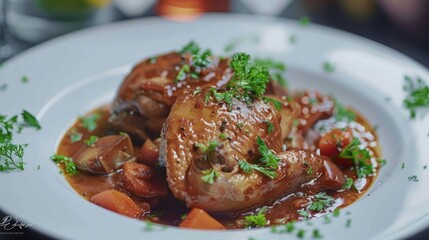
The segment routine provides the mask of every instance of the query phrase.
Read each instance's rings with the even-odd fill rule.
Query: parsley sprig
[[[335,203],[335,199],[332,197],[326,194],[326,192],[321,192],[317,194],[311,197],[310,196],[310,201],[309,203],[304,209],[298,210],[299,215],[307,219],[310,217],[310,212],[320,212],[324,211],[330,207]]]
[[[82,126],[83,127],[89,131],[92,131],[96,129],[97,127],[97,123],[100,118],[100,114],[98,113],[94,113],[92,114],[84,117],[80,117],[80,119]]]
[[[350,122],[355,121],[356,117],[356,114],[352,111],[347,108],[336,100],[335,101],[334,116],[337,121],[343,121]]]
[[[62,155],[56,154],[52,156],[51,155],[51,160],[58,164],[59,163],[63,163],[65,167],[67,174],[74,175],[78,173],[75,163],[74,163],[72,158]]]
[[[245,216],[244,221],[245,226],[249,228],[254,227],[263,227],[267,225],[267,221],[265,215],[265,214],[267,211],[268,210],[267,207],[262,207],[258,212],[256,215],[253,215]]]
[[[179,52],[181,54],[191,54],[190,65],[186,64],[182,65],[175,79],[176,84],[177,83],[186,79],[188,73],[192,78],[197,79],[200,77],[201,69],[208,66],[212,61],[211,57],[212,55],[210,48],[202,51],[199,45],[195,41],[191,41],[182,48]]]
[[[251,61],[250,55],[243,53],[237,53],[231,58],[230,66],[234,71],[234,75],[227,85],[225,91],[218,92],[216,88],[211,88],[207,93],[205,100],[206,104],[212,95],[216,100],[225,102],[231,109],[232,105],[232,99],[235,98],[245,102],[248,104],[254,100],[262,97],[265,92],[267,84],[269,80],[269,73],[267,67]]]
[[[218,176],[220,176],[219,172],[215,169],[206,169],[208,170],[203,170],[202,172],[204,175],[200,179],[209,184],[213,184],[215,180]]]
[[[259,160],[257,164],[253,164],[246,162],[248,161],[240,160],[239,163],[239,167],[246,173],[250,173],[254,171],[257,171],[267,176],[272,179],[276,178],[277,176],[276,172],[275,172],[278,168],[278,163],[280,160],[271,149],[269,149],[265,142],[258,136],[256,141],[258,146],[259,153],[261,154],[261,158]]]
[[[340,152],[339,157],[342,158],[347,159],[351,159],[355,165],[356,170],[358,177],[359,178],[363,178],[374,173],[374,168],[372,164],[370,162],[371,155],[369,150],[365,148],[361,148],[360,145],[361,144],[359,139],[357,138],[353,138],[349,145],[348,145]]]
[[[25,110],[23,110],[20,116],[21,116],[23,121],[19,123],[19,116],[17,115],[13,116],[9,118],[5,115],[0,115],[0,172],[12,171],[17,169],[24,170],[24,160],[23,162],[24,151],[28,144],[17,144],[13,142],[13,138],[15,133],[20,133],[24,127],[33,127],[40,131],[41,127],[37,120],[32,114]]]
[[[409,110],[410,114],[410,118],[413,119],[416,117],[416,111],[418,108],[425,107],[429,107],[429,87],[422,79],[418,78],[415,80],[408,76],[404,76],[405,84],[404,89],[408,95],[407,95],[403,101],[404,106]]]

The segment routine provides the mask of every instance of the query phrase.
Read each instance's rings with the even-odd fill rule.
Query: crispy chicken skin
[[[269,203],[286,194],[291,193],[304,184],[319,184],[314,188],[320,191],[328,189],[339,189],[345,181],[341,171],[328,159],[306,150],[298,150],[282,151],[284,139],[287,135],[294,117],[286,117],[293,115],[294,111],[285,101],[281,110],[277,110],[272,103],[267,103],[262,100],[256,100],[249,105],[233,98],[233,107],[231,111],[225,103],[212,100],[205,102],[205,98],[208,88],[204,88],[199,95],[186,94],[179,97],[173,106],[162,131],[160,154],[161,161],[165,163],[167,170],[167,180],[170,188],[176,197],[186,202],[188,207],[198,207],[210,212],[226,213],[240,211]],[[255,164],[260,157],[256,140],[258,136],[276,153],[280,160],[276,178],[272,179],[258,172],[245,173],[239,166],[239,159]],[[202,181],[203,171],[213,169],[219,173],[212,184]],[[214,151],[210,153],[203,152],[196,144],[207,144],[213,140],[219,143]],[[273,130],[268,133],[268,128],[271,123]]]
[[[135,137],[142,139],[158,135],[164,122],[168,115],[171,107],[178,96],[185,95],[193,92],[197,87],[214,86],[220,86],[226,84],[232,76],[232,72],[229,66],[229,59],[222,59],[215,57],[211,57],[211,63],[206,67],[202,68],[198,77],[194,78],[188,75],[186,79],[175,80],[181,68],[184,64],[191,65],[192,58],[190,54],[180,54],[176,52],[171,52],[166,54],[144,60],[134,67],[131,72],[124,80],[113,102],[110,121],[117,129],[131,134]]]

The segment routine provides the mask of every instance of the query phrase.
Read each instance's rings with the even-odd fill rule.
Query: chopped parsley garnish
[[[385,166],[387,163],[388,162],[384,159],[378,159],[378,161],[381,167]]]
[[[241,160],[239,162],[239,167],[246,173],[250,173],[254,171],[257,171],[273,179],[277,177],[277,174],[272,169],[266,168],[265,167],[254,164],[248,163],[247,161]]]
[[[271,98],[267,97],[263,97],[261,98],[265,101],[264,102],[268,103],[272,103],[277,110],[280,110],[281,109],[283,104],[282,103],[281,101]]]
[[[312,167],[310,165],[307,169],[306,173],[308,174],[306,175],[312,175],[314,171]]]
[[[355,121],[356,117],[356,114],[352,111],[351,111],[337,101],[335,101],[334,115],[337,121],[345,121],[350,122]]]
[[[23,77],[22,75],[21,82],[24,83],[28,83],[29,79],[28,76],[24,75]]]
[[[256,215],[245,216],[244,221],[245,226],[249,228],[250,227],[263,227],[267,224],[267,220],[266,219],[265,214],[267,210],[267,207],[264,207],[260,209]]]
[[[426,170],[428,166],[427,165],[426,163],[423,167],[423,170]]]
[[[319,193],[314,196],[314,200],[311,203],[308,208],[309,211],[317,211],[319,212],[324,210],[332,206],[335,201],[334,198],[326,194],[326,192],[322,192],[320,193]]]
[[[198,53],[200,50],[200,48],[198,44],[194,41],[191,41],[183,47],[182,48],[180,51],[181,54],[188,53],[194,54],[198,54]]]
[[[17,144],[13,143],[13,138],[15,133],[20,133],[24,127],[34,127],[38,130],[41,129],[40,125],[34,116],[27,111],[23,110],[21,114],[22,120],[23,118],[23,123],[19,123],[18,120],[19,116],[17,115],[13,116],[9,118],[5,115],[0,115],[0,172],[10,171],[18,169],[20,170],[24,170],[24,164],[23,158],[24,154],[24,150],[29,144]]]
[[[265,123],[266,123],[268,128],[267,131],[269,133],[270,133],[274,130],[274,126],[272,122],[268,121],[265,121]]]
[[[185,80],[186,76],[186,74],[190,72],[190,66],[188,64],[184,64],[179,70],[177,75],[174,81],[175,83]]]
[[[265,167],[271,168],[275,170],[279,169],[278,168],[278,163],[280,160],[271,149],[269,149],[265,142],[258,136],[257,137],[257,141],[258,149],[261,155],[260,162],[265,164]]]
[[[194,96],[195,96],[201,93],[202,89],[203,88],[198,87],[194,90],[193,95]]]
[[[374,171],[374,169],[370,161],[371,156],[369,151],[365,148],[360,149],[360,142],[358,138],[354,138],[350,144],[345,147],[339,155],[340,158],[348,159],[352,160],[355,166],[358,177],[359,178],[363,178],[367,176],[372,174]]]
[[[318,229],[314,229],[313,232],[313,236],[311,236],[315,239],[323,238],[323,236],[321,235],[319,230]]]
[[[299,24],[302,26],[308,26],[311,22],[310,18],[305,16],[301,17],[299,20]]]
[[[91,146],[96,143],[99,139],[97,136],[93,135],[92,134],[89,138],[84,140],[84,142],[87,146]]]
[[[309,214],[308,210],[302,209],[297,211],[299,215],[305,218],[306,219],[310,216],[310,212]]]
[[[32,114],[25,110],[22,111],[21,115],[25,123],[29,126],[36,128],[38,130],[42,129],[38,121]]]
[[[246,161],[239,161],[239,165],[242,170],[246,173],[250,173],[253,171],[257,171],[267,176],[272,179],[276,178],[277,176],[276,172],[275,172],[278,168],[278,163],[280,160],[271,149],[269,149],[267,145],[265,143],[260,137],[261,136],[257,136],[257,140],[258,150],[261,155],[261,156],[257,164],[253,164],[249,163]]]
[[[416,80],[410,79],[412,78],[408,76],[404,76],[405,84],[404,89],[408,95],[407,95],[403,101],[405,108],[409,110],[410,114],[410,118],[413,119],[415,118],[417,113],[416,110],[419,108],[425,107],[429,107],[429,87],[422,79],[418,78]]]
[[[186,214],[182,214],[181,216],[181,220],[184,220],[187,216],[189,214],[184,213]]]
[[[346,228],[349,228],[351,225],[352,220],[351,219],[347,219],[346,224]]]
[[[200,179],[209,184],[213,184],[216,178],[216,177],[220,176],[219,172],[217,170],[213,169],[206,169],[208,170],[204,170],[201,172],[205,175],[201,177],[202,178]]]
[[[205,100],[207,103],[212,94],[217,101],[222,101],[229,105],[231,110],[232,103],[232,99],[236,98],[249,104],[252,101],[261,97],[265,92],[267,84],[269,80],[269,75],[267,67],[251,62],[251,56],[245,53],[238,53],[233,56],[230,65],[234,71],[234,75],[228,83],[224,92],[217,92],[217,88],[212,88],[207,93]]]
[[[346,181],[343,185],[341,189],[348,190],[353,186],[354,182],[352,178],[346,178]]]
[[[325,72],[330,73],[334,72],[336,68],[335,67],[332,63],[328,62],[324,62],[323,64],[323,68]]]
[[[333,212],[332,214],[334,217],[338,217],[340,214],[340,208],[336,208]]]
[[[401,170],[405,168],[405,163],[401,163]]]
[[[51,155],[51,160],[58,164],[59,163],[63,163],[65,167],[67,174],[74,175],[78,173],[75,163],[74,163],[72,158],[62,155],[56,154],[52,156]]]
[[[72,132],[69,136],[71,143],[73,143],[77,142],[81,140],[83,136],[83,134],[76,131],[72,131]]]
[[[215,150],[219,143],[216,141],[211,141],[206,145],[200,143],[196,143],[195,146],[197,147],[203,152],[208,153],[206,152],[211,152]]]
[[[100,118],[100,114],[96,113],[95,113],[85,117],[80,117],[80,119],[82,126],[83,127],[89,131],[92,131],[96,129],[97,127],[97,122]]]
[[[220,133],[219,136],[220,139],[226,139],[229,137],[224,133]]]
[[[305,230],[301,229],[297,232],[297,237],[301,239],[305,237]]]
[[[157,59],[157,57],[155,56],[149,58],[149,63],[153,64],[156,63]]]
[[[408,180],[411,181],[415,182],[419,182],[419,180],[417,176],[416,175],[412,175],[408,177]]]
[[[191,58],[191,65],[185,64],[181,67],[176,77],[175,81],[177,84],[177,82],[185,80],[186,76],[188,72],[192,78],[197,79],[200,77],[201,68],[207,67],[211,62],[212,61],[210,57],[212,56],[211,50],[207,49],[206,50],[201,52],[201,49],[199,45],[193,41],[192,41],[186,45],[181,49],[179,53],[182,54],[188,53],[192,55]],[[191,68],[192,66],[192,70],[191,72]]]

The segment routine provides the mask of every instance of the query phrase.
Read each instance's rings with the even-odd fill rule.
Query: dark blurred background
[[[193,21],[206,12],[221,12],[275,16],[282,18],[297,19],[306,16],[310,18],[312,22],[347,31],[370,39],[392,48],[409,56],[429,68],[429,1],[425,0],[262,0],[135,0],[0,0],[0,63],[27,49],[52,38],[63,34],[84,28],[116,21],[154,16],[161,16],[174,21]],[[30,229],[23,230],[23,234],[15,235],[4,234],[4,230],[0,226],[0,239],[51,239]],[[429,228],[409,239],[429,239]],[[0,210],[0,220],[6,214]]]

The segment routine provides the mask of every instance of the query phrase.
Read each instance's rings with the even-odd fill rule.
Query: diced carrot
[[[123,193],[113,189],[109,189],[111,190],[106,190],[95,195],[90,198],[90,201],[102,207],[107,209],[118,213],[123,215],[135,218],[142,214],[142,211],[132,199]]]
[[[155,166],[159,156],[159,150],[157,146],[149,139],[146,139],[146,140],[143,145],[140,152],[140,156],[139,156],[137,161],[151,166]]]
[[[212,217],[205,211],[201,209],[197,208],[193,208],[191,211],[184,220],[180,223],[179,227],[185,228],[202,229],[215,229],[219,230],[221,229],[225,229],[225,228],[222,224]]]

